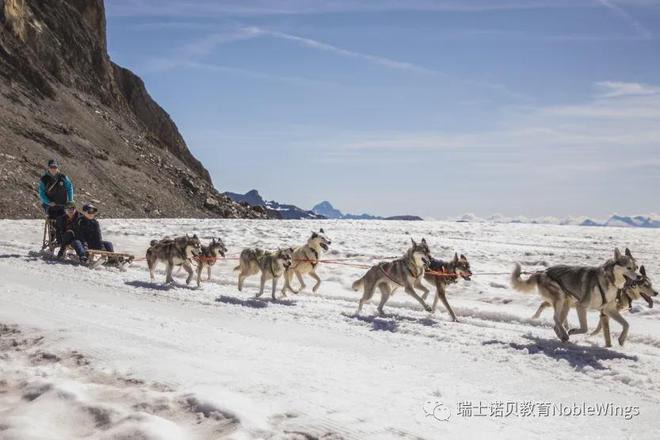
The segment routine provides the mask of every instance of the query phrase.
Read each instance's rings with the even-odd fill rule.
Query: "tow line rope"
[[[294,259],[295,262],[314,262],[339,265],[363,269],[369,269],[374,266],[372,265],[361,263],[353,263],[349,261],[354,261],[359,258],[343,257],[345,258],[323,259],[314,260],[308,259]],[[191,259],[198,262],[224,260],[240,260],[239,256],[215,257],[195,256]],[[458,273],[439,271],[433,271],[427,270],[423,274],[443,278],[450,278],[459,277]],[[487,276],[510,275],[510,272],[484,272],[480,273],[472,273],[472,276]],[[373,259],[395,259],[401,257],[362,257],[362,259],[366,258]],[[132,260],[135,261],[145,261],[146,257],[137,257]],[[520,274],[530,274],[534,272],[526,272],[524,271]]]

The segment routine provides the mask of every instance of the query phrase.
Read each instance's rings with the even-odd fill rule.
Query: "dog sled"
[[[111,252],[89,249],[86,252],[87,262],[86,266],[91,269],[95,269],[101,266],[114,267],[124,270],[135,260],[135,256],[129,253],[115,252]],[[42,244],[40,255],[44,258],[50,260],[55,259],[55,250],[59,248],[61,244],[57,242],[56,225],[56,220],[47,216],[45,220],[43,233]],[[69,261],[80,260],[72,248],[68,246],[64,253],[64,257],[65,261]]]
[[[124,270],[135,260],[135,256],[127,253],[111,252],[96,250],[87,250],[88,262],[87,268],[94,269],[103,265],[117,267],[122,270]]]

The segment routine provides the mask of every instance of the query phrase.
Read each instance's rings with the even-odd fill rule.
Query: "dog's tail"
[[[352,289],[357,292],[358,291],[363,287],[364,283],[364,279],[366,276],[366,275],[357,280],[352,284]]]
[[[529,292],[533,291],[538,284],[538,276],[535,274],[531,276],[526,280],[523,280],[521,277],[522,270],[520,264],[516,263],[513,271],[511,275],[511,284],[514,289],[523,292]]]

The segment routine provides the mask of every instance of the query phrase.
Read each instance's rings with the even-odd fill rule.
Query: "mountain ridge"
[[[364,213],[359,215],[344,213],[338,209],[337,209],[328,201],[322,201],[314,206],[311,211],[330,219],[359,220],[395,220],[418,221],[424,220],[420,217],[411,215],[401,215],[386,217],[377,216]]]
[[[630,216],[615,214],[610,215],[606,220],[599,220],[584,216],[576,217],[567,217],[562,219],[555,217],[528,218],[523,216],[515,217],[507,217],[499,215],[494,215],[487,218],[482,218],[472,214],[465,214],[457,218],[449,219],[457,222],[474,223],[484,223],[488,222],[493,223],[545,224],[583,226],[588,227],[623,227],[646,228],[660,228],[660,215],[656,214],[640,215]]]
[[[245,206],[258,207],[265,209],[269,216],[273,218],[290,220],[297,219],[324,219],[327,218],[314,212],[303,209],[291,204],[285,204],[274,201],[268,201],[264,200],[257,190],[253,189],[244,194],[229,192],[223,193],[232,200]]]

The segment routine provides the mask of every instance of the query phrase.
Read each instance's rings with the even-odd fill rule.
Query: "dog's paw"
[[[432,307],[428,305],[425,305],[424,308],[427,312],[432,313],[433,311]]]

